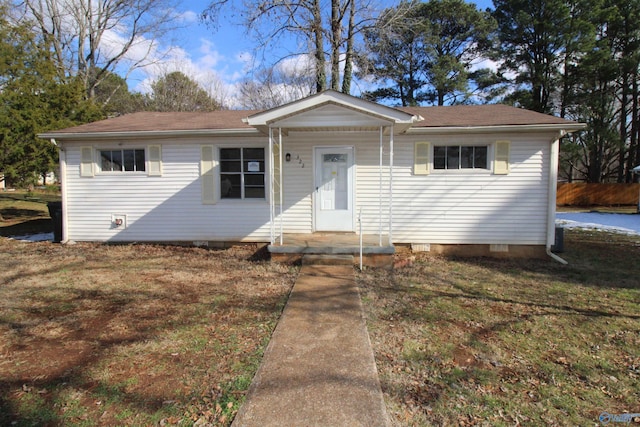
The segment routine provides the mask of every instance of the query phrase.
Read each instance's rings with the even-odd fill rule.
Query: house
[[[220,111],[204,113],[166,113],[142,112],[42,134],[59,146],[63,205],[63,241],[146,242],[186,242],[198,244],[221,244],[225,242],[266,242],[274,254],[299,251],[317,237],[329,242],[362,237],[370,253],[390,253],[397,244],[411,245],[414,250],[504,256],[545,256],[554,242],[555,200],[559,137],[584,128],[580,123],[503,105],[392,108],[330,90],[266,111]]]

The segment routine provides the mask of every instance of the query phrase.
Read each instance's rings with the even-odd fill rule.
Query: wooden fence
[[[557,190],[557,205],[562,206],[605,206],[634,205],[638,204],[640,189],[640,183],[628,184],[611,184],[589,183],[559,183]]]

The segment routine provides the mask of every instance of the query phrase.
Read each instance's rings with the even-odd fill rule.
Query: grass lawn
[[[203,249],[147,245],[125,245],[26,243],[0,237],[0,425],[84,425],[228,425],[242,402],[296,276],[295,268],[252,259],[256,247],[237,247],[216,251]]]
[[[46,191],[36,190],[32,192],[22,191],[18,191],[6,192],[0,191],[0,236],[16,236],[49,232],[53,232],[53,225],[50,219],[47,202],[61,201],[59,191],[55,191]]]
[[[565,258],[570,265],[564,266],[549,260],[530,260],[450,259],[420,253],[410,267],[392,272],[370,270],[358,275],[382,386],[390,414],[397,425],[479,425],[494,426],[533,425],[598,425],[599,414],[640,413],[640,238],[598,232],[570,231],[565,234]]]
[[[152,245],[126,245],[26,243],[0,237],[0,425],[129,425],[229,425],[245,395],[296,276],[297,268],[267,263],[254,256],[256,247],[240,246],[221,251]],[[640,413],[640,238],[573,230],[565,232],[566,267],[551,260],[505,260],[446,258],[418,253],[410,266],[391,272],[373,269],[357,274],[387,406],[395,424],[404,426],[453,425],[597,425],[600,413]],[[51,231],[46,202],[59,196],[0,193],[0,236]]]

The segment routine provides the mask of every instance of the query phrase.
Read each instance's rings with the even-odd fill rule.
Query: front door
[[[353,183],[354,179],[354,152],[353,147],[317,147],[314,152],[315,162],[315,195],[314,199],[315,231],[354,231]]]

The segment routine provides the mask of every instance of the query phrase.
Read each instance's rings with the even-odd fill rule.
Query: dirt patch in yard
[[[197,422],[212,425],[228,425],[242,401],[297,274],[297,269],[254,259],[257,246],[239,246],[217,251],[198,248],[151,245],[126,245],[26,243],[0,237],[0,425],[166,425]]]

